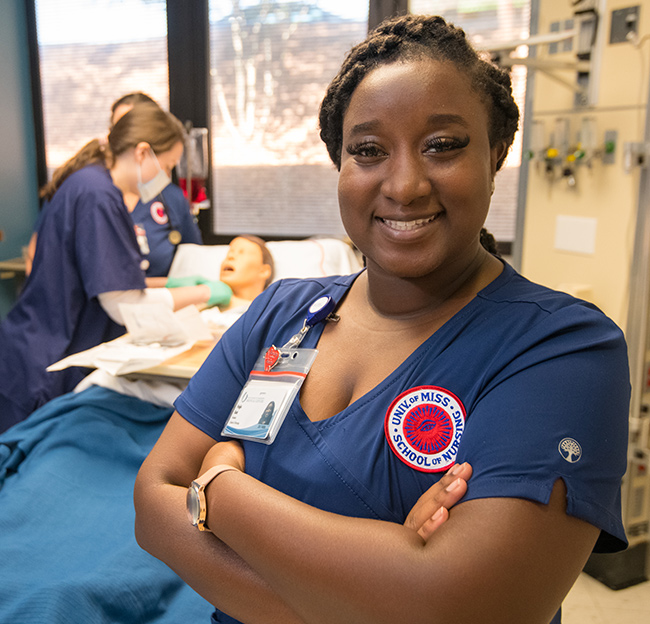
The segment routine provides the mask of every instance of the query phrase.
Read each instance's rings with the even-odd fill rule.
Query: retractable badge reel
[[[294,335],[280,348],[273,345],[260,354],[253,369],[236,402],[222,431],[223,436],[256,441],[268,444],[273,442],[285,417],[314,361],[319,350],[298,348],[309,330],[320,322],[339,319],[333,313],[336,303],[330,296],[323,296],[312,304],[299,332]]]

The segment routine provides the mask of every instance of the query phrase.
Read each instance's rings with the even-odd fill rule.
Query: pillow
[[[362,264],[350,245],[341,240],[332,238],[292,241],[268,241],[267,246],[273,257],[275,266],[274,281],[290,277],[318,277],[330,275],[348,274],[361,270]],[[208,279],[219,280],[220,267],[228,251],[228,245],[210,245],[182,244],[178,247],[169,272],[169,277],[183,277],[199,274]]]

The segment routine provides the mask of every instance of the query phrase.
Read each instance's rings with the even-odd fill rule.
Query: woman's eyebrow
[[[380,126],[379,120],[375,119],[355,124],[350,130],[350,135],[362,134],[368,132],[370,132],[379,126]]]
[[[428,123],[431,125],[444,125],[457,124],[467,128],[469,124],[464,117],[460,115],[443,113],[438,114],[433,114],[428,117]]]
[[[427,124],[431,126],[436,126],[456,124],[467,128],[469,125],[466,119],[461,115],[446,113],[431,114],[427,119]],[[374,130],[382,124],[379,120],[374,119],[355,124],[350,130],[350,135],[363,134]]]

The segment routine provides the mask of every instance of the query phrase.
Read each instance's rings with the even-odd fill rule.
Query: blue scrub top
[[[171,230],[176,230],[182,235],[181,243],[203,244],[200,231],[190,211],[189,204],[182,191],[177,185],[170,184],[162,192],[162,202],[159,196],[145,205],[140,200],[131,214],[134,224],[143,228],[146,234],[148,253],[141,248],[142,255],[150,263],[145,273],[149,277],[167,276],[177,247],[169,241],[168,237]]]
[[[71,390],[88,373],[88,369],[74,368],[48,374],[46,367],[68,355],[84,350],[121,335],[125,329],[113,322],[101,307],[97,297],[101,293],[145,288],[145,282],[133,224],[120,192],[104,165],[89,165],[70,175],[43,208],[37,232],[38,242],[32,270],[16,303],[0,326],[0,431],[26,417],[35,409],[50,399]]]
[[[563,479],[567,488],[567,512],[601,529],[595,552],[622,550],[627,545],[621,518],[621,480],[626,468],[628,409],[630,388],[626,346],[621,330],[592,305],[527,281],[506,264],[502,274],[429,338],[380,384],[336,415],[321,421],[311,422],[296,397],[272,445],[245,441],[246,471],[267,484],[306,503],[331,512],[402,523],[419,496],[440,478],[453,462],[470,462],[474,471],[464,500],[491,497],[516,497],[547,503],[556,479]],[[277,281],[253,302],[247,313],[227,331],[175,404],[180,415],[218,441],[229,413],[260,353],[273,344],[283,344],[301,328],[309,306],[324,294],[340,301],[356,277]],[[323,324],[309,331],[301,346],[316,349]],[[434,418],[443,426],[436,431],[420,426]],[[213,622],[236,622],[222,613],[215,613]],[[457,437],[445,434],[446,425]]]

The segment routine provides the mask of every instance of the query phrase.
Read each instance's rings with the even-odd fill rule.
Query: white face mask
[[[163,189],[167,187],[171,183],[171,179],[169,177],[162,169],[154,152],[150,148],[150,154],[154,159],[159,170],[157,174],[149,181],[145,183],[142,182],[142,177],[141,166],[138,162],[138,182],[137,186],[141,200],[145,205],[150,202],[161,193]]]

